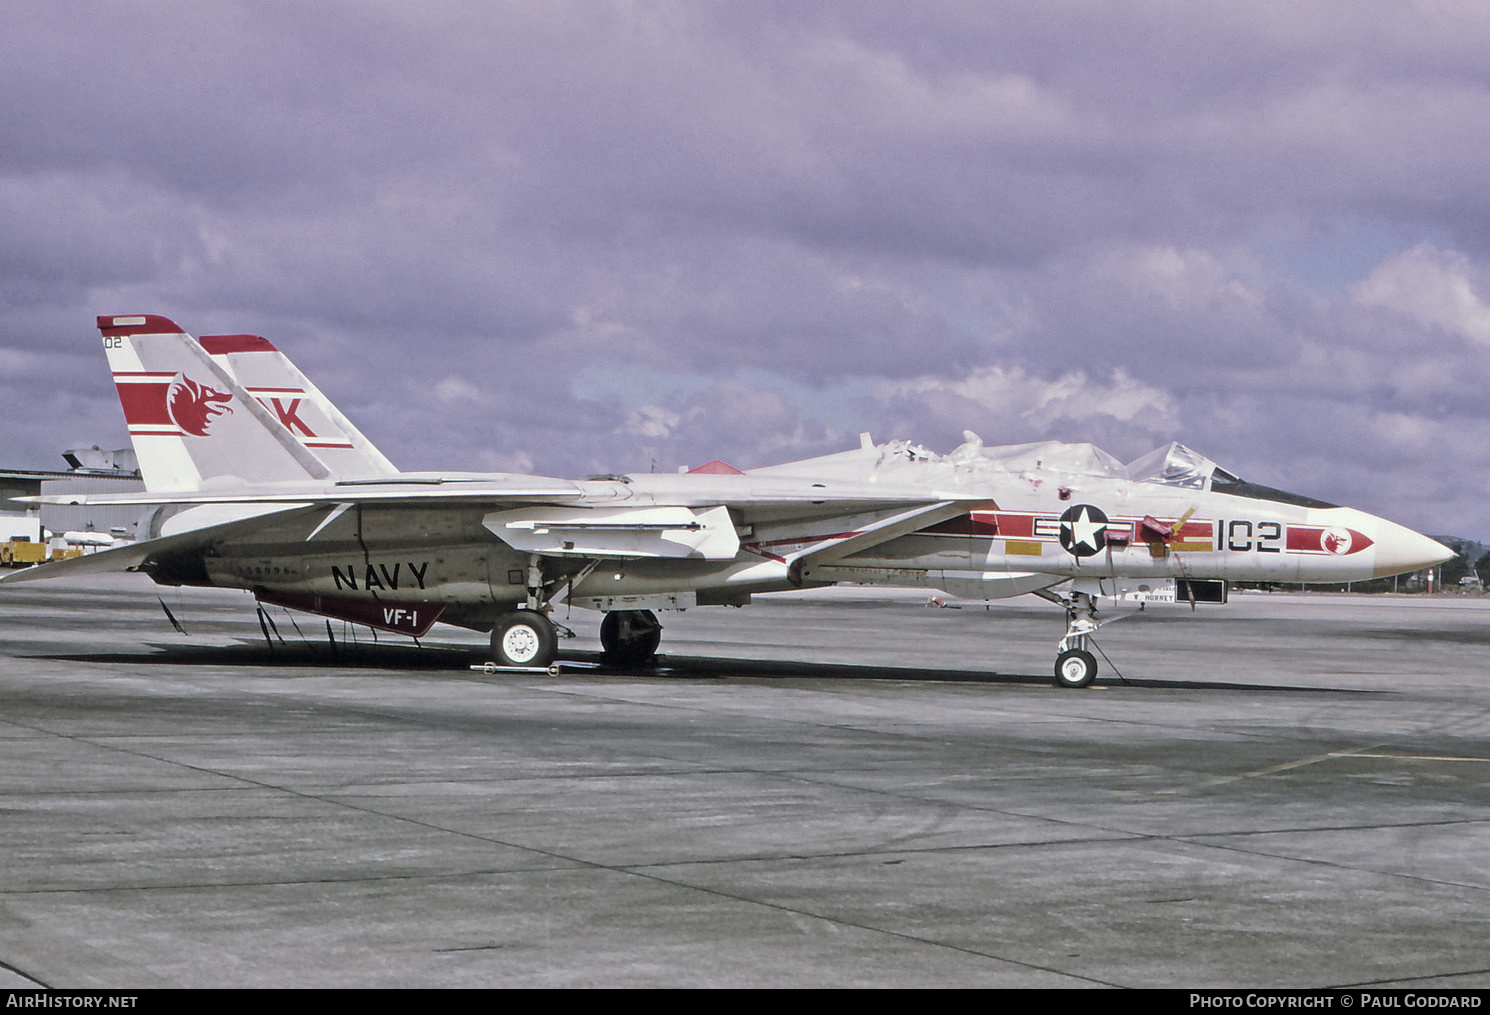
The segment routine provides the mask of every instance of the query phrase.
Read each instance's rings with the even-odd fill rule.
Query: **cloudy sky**
[[[674,469],[719,457],[745,468],[846,449],[862,430],[949,451],[969,428],[991,443],[1090,439],[1125,460],[1177,438],[1251,480],[1365,508],[1431,532],[1490,537],[1490,6],[1441,0],[1385,2],[724,2],[70,2],[8,4],[0,17],[0,308],[1,466],[58,468],[63,447],[128,442],[92,324],[99,313],[165,313],[192,333],[252,332],[272,338],[403,468],[501,469],[558,475]]]

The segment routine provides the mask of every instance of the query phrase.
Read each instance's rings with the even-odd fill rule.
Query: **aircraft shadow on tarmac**
[[[430,644],[415,646],[371,642],[285,643],[277,644],[243,641],[238,644],[209,646],[149,642],[132,652],[35,653],[17,658],[42,658],[75,662],[174,667],[266,667],[310,670],[353,668],[370,671],[441,672],[479,679],[502,679],[503,671],[473,672],[490,654],[470,645]],[[1052,679],[1048,674],[1024,674],[914,667],[675,655],[659,656],[657,666],[630,670],[604,666],[599,652],[561,652],[561,676],[627,676],[668,680],[803,679],[838,681],[929,681],[1051,687]],[[1375,695],[1383,692],[1355,688],[1123,677],[1115,675],[1099,678],[1094,687],[1248,691],[1258,693],[1296,692]],[[523,670],[513,676],[532,676]]]

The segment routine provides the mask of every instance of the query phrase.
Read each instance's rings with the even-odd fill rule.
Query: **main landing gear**
[[[556,659],[558,636],[556,625],[543,613],[534,609],[517,609],[499,616],[493,626],[491,636],[491,657],[497,666],[530,669],[550,668]],[[618,668],[631,669],[649,666],[655,662],[662,626],[651,610],[609,611],[601,623],[600,636],[605,664]]]
[[[559,582],[547,582],[543,573],[541,556],[530,556],[527,574],[527,607],[515,609],[496,617],[491,634],[492,661],[498,666],[529,669],[553,667],[556,658],[559,627],[546,615],[549,601],[559,587]],[[639,668],[654,664],[662,627],[656,616],[651,610],[618,610],[605,613],[600,631],[604,663],[621,668]],[[563,580],[572,585],[582,580],[600,561],[596,561],[577,575]],[[565,637],[573,637],[573,633],[563,628]]]
[[[600,633],[604,662],[608,665],[623,668],[638,668],[653,664],[660,641],[662,627],[655,614],[649,610],[621,610],[607,612],[601,624]]]
[[[530,608],[510,612],[499,617],[492,627],[491,644],[493,660],[500,666],[531,668],[547,668],[553,664],[557,653],[557,633],[554,624],[541,612]]]
[[[534,554],[529,557],[526,578],[526,608],[513,610],[497,617],[493,624],[491,635],[492,660],[499,666],[530,668],[550,668],[556,659],[558,635],[556,627],[544,612],[554,590],[545,582],[540,555]]]

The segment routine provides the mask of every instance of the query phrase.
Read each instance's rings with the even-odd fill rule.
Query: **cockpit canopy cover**
[[[1127,464],[1127,475],[1133,481],[1154,483],[1186,489],[1209,490],[1217,480],[1224,485],[1237,482],[1238,477],[1218,467],[1214,461],[1177,442],[1171,442]]]
[[[1012,472],[1049,470],[1059,473],[1114,478],[1122,478],[1126,473],[1123,464],[1111,455],[1090,443],[1061,443],[1052,441],[992,448],[981,447],[977,450],[984,460],[993,462]],[[958,451],[948,458],[954,461]]]

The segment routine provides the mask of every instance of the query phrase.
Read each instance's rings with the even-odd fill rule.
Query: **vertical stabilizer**
[[[147,490],[155,491],[190,491],[231,484],[325,480],[330,474],[326,466],[300,444],[270,411],[248,394],[193,340],[172,321],[156,315],[100,316],[97,321]]]
[[[251,335],[201,336],[200,344],[218,364],[290,431],[300,444],[316,456],[336,479],[374,478],[398,475],[398,470],[284,354],[265,338]]]

